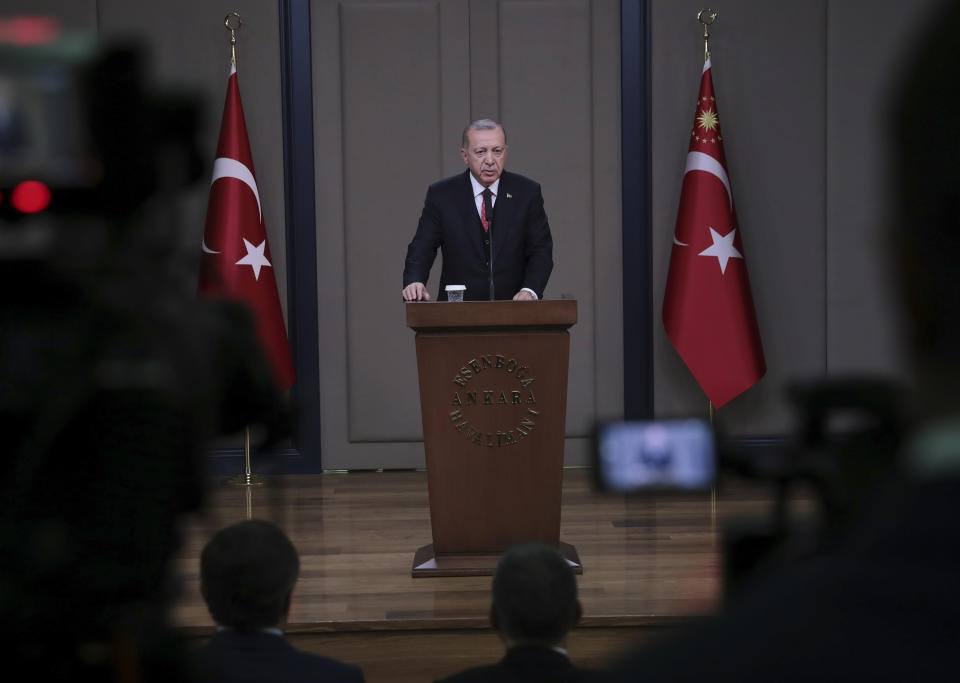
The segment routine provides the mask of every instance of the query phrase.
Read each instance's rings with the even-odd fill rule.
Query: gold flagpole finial
[[[236,69],[236,34],[242,26],[243,21],[239,14],[234,11],[225,16],[224,23],[225,27],[230,33],[231,56],[234,69]]]
[[[704,29],[703,40],[704,38],[704,63],[709,59],[709,28],[716,20],[718,16],[718,11],[708,8],[702,8],[697,15],[697,20],[703,25]]]

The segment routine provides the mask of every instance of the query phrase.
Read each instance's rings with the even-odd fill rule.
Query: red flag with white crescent
[[[211,183],[203,242],[198,291],[203,296],[233,298],[246,303],[253,312],[259,340],[271,365],[276,382],[281,392],[289,389],[294,380],[294,370],[263,218],[262,206],[252,159],[235,69],[232,65]]]
[[[766,369],[728,171],[711,75],[711,63],[709,59],[704,64],[697,107],[689,145],[663,305],[663,322],[669,339],[713,405],[719,408],[760,380]]]

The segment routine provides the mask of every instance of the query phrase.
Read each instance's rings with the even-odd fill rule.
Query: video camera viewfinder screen
[[[629,493],[650,490],[701,492],[714,484],[716,475],[716,449],[713,431],[707,421],[695,419],[610,422],[597,427],[595,450],[595,466],[599,487],[604,491]]]

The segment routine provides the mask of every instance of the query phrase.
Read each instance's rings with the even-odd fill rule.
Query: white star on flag
[[[721,273],[724,274],[729,258],[743,258],[742,254],[733,246],[733,240],[737,229],[731,230],[727,235],[722,236],[711,227],[709,228],[714,244],[698,254],[701,256],[712,256],[717,257],[721,268]]]
[[[248,265],[252,267],[256,280],[259,280],[260,271],[262,266],[272,267],[264,254],[266,244],[266,240],[255,246],[243,237],[243,241],[247,250],[247,255],[236,262],[236,265]]]

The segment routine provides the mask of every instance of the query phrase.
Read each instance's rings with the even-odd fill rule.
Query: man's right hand
[[[430,301],[430,296],[424,284],[419,282],[414,282],[403,288],[402,293],[403,299],[406,301]]]

